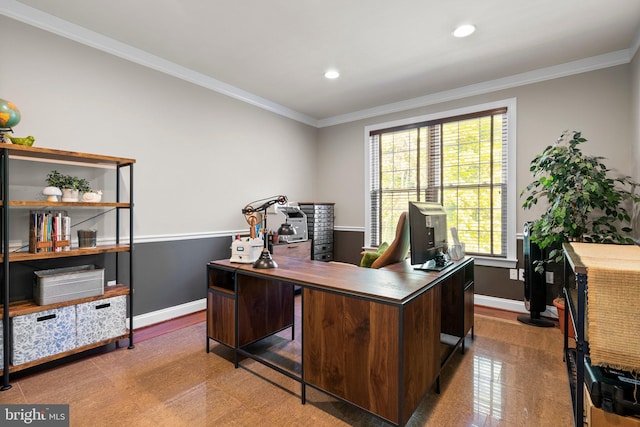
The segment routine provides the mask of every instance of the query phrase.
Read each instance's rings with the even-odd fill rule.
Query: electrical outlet
[[[519,269],[518,270],[518,276],[520,281],[524,281],[524,270],[525,269],[521,268]]]
[[[518,274],[517,269],[511,269],[509,270],[510,280],[518,280]]]
[[[116,284],[116,280],[111,280],[107,282],[107,286],[115,286]]]
[[[545,272],[546,283],[549,284],[553,284],[554,282],[554,273],[549,271]]]

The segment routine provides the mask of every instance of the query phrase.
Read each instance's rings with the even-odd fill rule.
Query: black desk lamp
[[[287,202],[287,196],[279,195],[272,199],[261,199],[250,203],[242,209],[242,211],[251,227],[250,233],[253,238],[254,236],[254,232],[253,228],[257,223],[257,212],[263,212],[263,225],[262,225],[264,240],[264,246],[261,255],[253,264],[253,268],[263,269],[276,268],[277,264],[272,258],[268,248],[268,239],[266,233],[267,217],[266,212],[269,207],[277,203],[284,206]],[[278,235],[291,235],[295,234],[295,229],[289,224],[285,222],[277,231]],[[257,203],[266,201],[256,208],[252,205]]]

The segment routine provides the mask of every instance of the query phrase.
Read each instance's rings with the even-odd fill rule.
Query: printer
[[[309,240],[308,239],[308,234],[307,217],[306,215],[299,206],[277,206],[276,209],[278,213],[284,216],[284,221],[290,224],[294,228],[296,233],[293,235],[283,235],[279,237],[279,240],[289,243]]]

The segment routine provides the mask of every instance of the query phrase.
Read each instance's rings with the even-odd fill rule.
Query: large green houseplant
[[[542,274],[547,264],[563,261],[562,243],[571,241],[601,243],[632,244],[631,233],[631,218],[628,212],[629,204],[640,201],[635,191],[638,184],[626,176],[618,177],[610,177],[610,170],[602,163],[603,157],[588,156],[581,152],[579,145],[587,141],[578,131],[565,131],[554,144],[547,147],[531,161],[530,168],[535,180],[521,192],[521,197],[528,192],[522,208],[530,209],[541,200],[547,201],[547,209],[538,220],[534,221],[530,235],[531,241],[539,246],[543,253],[544,259],[536,262],[536,271]]]

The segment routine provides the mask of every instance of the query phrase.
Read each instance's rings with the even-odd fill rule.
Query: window
[[[398,215],[407,209],[409,200],[442,202],[447,212],[448,227],[457,227],[459,236],[469,254],[499,261],[515,259],[515,188],[509,160],[514,159],[515,132],[511,131],[515,121],[515,100],[502,102],[375,126],[366,129],[368,177],[366,240],[370,246],[376,246],[385,241],[393,241]]]

